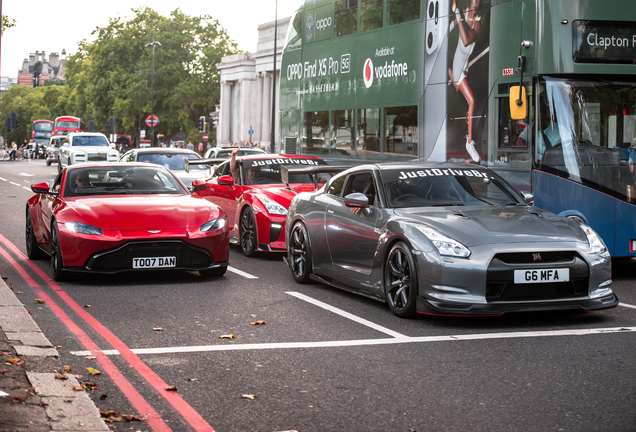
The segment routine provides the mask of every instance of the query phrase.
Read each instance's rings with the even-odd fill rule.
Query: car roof
[[[106,136],[102,133],[96,132],[73,132],[68,134],[67,133],[66,137],[79,136]]]
[[[179,148],[159,147],[147,147],[143,148],[136,148],[129,150],[138,153],[182,153],[193,154],[199,156],[198,154],[192,150]]]
[[[259,153],[259,154],[239,156],[238,155],[237,160],[248,160],[271,159],[287,158],[300,159],[322,160],[322,158],[317,157],[313,156],[303,155],[298,155],[276,154],[270,154],[264,153],[266,154]]]
[[[66,168],[67,171],[77,169],[86,168],[109,167],[123,167],[130,168],[136,166],[145,167],[160,168],[166,170],[168,169],[162,165],[151,163],[143,162],[139,162],[133,161],[135,162],[89,162],[76,165],[71,165]]]

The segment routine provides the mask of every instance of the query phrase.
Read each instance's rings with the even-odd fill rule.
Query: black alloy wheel
[[[397,242],[391,249],[386,259],[384,283],[387,301],[391,310],[396,315],[403,318],[413,317],[415,313],[418,290],[417,273],[414,258],[406,243],[402,242]]]
[[[290,270],[295,281],[302,284],[308,283],[310,279],[311,261],[309,238],[305,225],[301,222],[297,222],[292,229],[288,246],[288,258]]]
[[[239,230],[240,242],[241,249],[245,256],[254,257],[257,246],[257,238],[255,217],[253,211],[248,207],[242,212]]]
[[[68,272],[63,269],[63,264],[62,253],[59,242],[59,236],[56,223],[57,222],[53,221],[51,229],[51,263],[53,271],[53,279],[56,281],[63,281],[68,279]]]
[[[30,211],[27,206],[26,215],[26,224],[25,231],[26,249],[28,258],[32,260],[44,258],[46,254],[39,248],[37,244],[37,240],[34,231]]]

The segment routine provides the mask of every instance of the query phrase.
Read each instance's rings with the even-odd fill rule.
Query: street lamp
[[[151,130],[151,145],[154,146],[154,127],[155,123],[154,118],[154,92],[153,94],[154,88],[154,57],[155,47],[161,46],[160,42],[154,41],[154,34],[153,36],[153,42],[146,44],[146,47],[152,47],[152,64],[151,87],[151,125],[152,123]]]
[[[143,71],[141,70],[136,70],[135,73],[140,73],[140,88],[139,109],[138,127],[139,131],[139,146],[141,146],[140,142],[141,138],[141,126],[142,106],[142,93],[143,75]]]
[[[275,140],[275,128],[276,106],[276,76],[277,52],[276,54],[277,46],[277,0],[276,0],[275,5],[275,30],[274,34],[273,73],[272,105],[271,120],[271,126],[270,149],[270,153],[274,153],[276,145]]]

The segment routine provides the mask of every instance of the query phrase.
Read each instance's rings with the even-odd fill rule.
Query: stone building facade
[[[220,145],[250,141],[249,130],[254,130],[250,140],[264,149],[268,149],[271,141],[271,125],[273,74],[276,73],[276,87],[275,94],[278,100],[280,77],[279,79],[281,55],[291,17],[277,20],[276,67],[274,71],[274,44],[275,22],[266,23],[258,26],[259,37],[256,53],[240,53],[224,57],[217,66],[221,74],[221,91],[220,108],[218,113],[217,140]],[[275,131],[275,142],[280,142],[279,129],[278,108],[276,108]]]
[[[41,73],[39,77],[39,85],[42,85],[48,81],[53,79],[60,80],[65,80],[65,71],[66,51],[63,49],[61,57],[59,53],[51,53],[47,59],[46,53],[37,51],[29,55],[29,58],[24,59],[22,67],[18,72],[18,85],[34,87],[34,71],[41,66]]]

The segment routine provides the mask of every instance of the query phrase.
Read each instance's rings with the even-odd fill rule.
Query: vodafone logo
[[[365,61],[363,69],[363,78],[366,88],[368,88],[373,84],[374,78],[374,73],[373,64],[372,60],[369,58]]]

